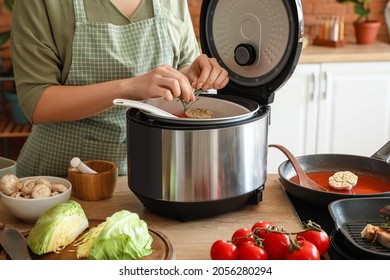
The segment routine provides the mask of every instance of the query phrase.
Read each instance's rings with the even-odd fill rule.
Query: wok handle
[[[390,162],[390,141],[389,141],[375,153],[370,157],[377,159],[384,161],[389,164]]]

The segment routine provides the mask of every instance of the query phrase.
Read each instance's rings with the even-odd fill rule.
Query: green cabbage
[[[33,253],[40,255],[51,252],[55,252],[57,253],[76,239],[89,225],[88,220],[80,204],[72,200],[54,206],[42,213],[37,222],[30,232],[27,238],[28,245]]]
[[[154,251],[151,247],[153,239],[148,230],[147,224],[135,213],[130,212],[126,210],[122,210],[115,213],[105,221],[90,230],[75,243],[78,247],[77,252],[77,257],[86,257],[90,259],[103,260],[116,260],[139,259],[152,253]]]

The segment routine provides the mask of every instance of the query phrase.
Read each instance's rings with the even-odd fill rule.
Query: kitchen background
[[[320,18],[324,16],[344,16],[346,26],[345,27],[345,38],[347,42],[354,42],[354,32],[352,22],[357,19],[354,13],[352,4],[341,4],[336,2],[336,0],[302,0],[303,12],[304,12],[305,34],[311,38],[313,38],[318,35]],[[384,11],[387,4],[388,0],[372,0],[370,7],[371,9],[370,20],[378,20],[382,22],[381,28],[377,38],[379,41],[390,42],[389,35],[385,22],[384,15]],[[187,0],[193,20],[194,27],[196,34],[199,34],[199,25],[200,9],[202,1],[200,0]]]
[[[320,19],[325,16],[340,16],[344,17],[345,25],[345,38],[347,42],[353,44],[355,40],[354,32],[352,23],[357,18],[354,13],[352,4],[341,4],[336,2],[336,0],[302,0],[302,4],[304,13],[305,34],[309,39],[309,41],[318,35]],[[15,137],[2,133],[3,128],[8,121],[10,110],[8,104],[1,104],[0,109],[0,156],[6,156],[15,160],[26,138],[25,136]],[[379,20],[382,24],[377,39],[379,42],[390,43],[389,32],[385,20],[384,13],[388,0],[373,0],[370,6],[371,9],[370,20]],[[199,25],[200,11],[202,0],[187,0],[193,21],[195,33],[199,38]],[[0,31],[8,29],[11,25],[12,17],[4,7],[0,11]],[[10,64],[9,50],[0,50],[0,69],[6,69]],[[12,86],[11,82],[2,83],[5,89]],[[1,5],[4,0],[0,0]],[[4,103],[4,98],[0,100]]]

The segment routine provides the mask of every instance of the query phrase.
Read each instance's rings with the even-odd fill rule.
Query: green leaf
[[[1,46],[7,42],[10,38],[11,33],[8,29],[7,31],[0,32],[0,46]]]
[[[151,246],[153,239],[148,230],[147,224],[139,218],[138,214],[130,212],[126,210],[122,210],[113,214],[111,217],[107,218],[106,222],[94,242],[89,255],[89,259],[104,260],[116,260],[139,259],[154,252]]]
[[[13,10],[13,5],[11,0],[4,0],[5,7],[6,7],[9,12],[12,12]]]

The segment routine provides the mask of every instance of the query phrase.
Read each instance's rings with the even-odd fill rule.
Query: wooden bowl
[[[89,174],[81,173],[78,169],[71,167],[68,168],[68,179],[72,185],[72,192],[74,196],[82,200],[93,201],[103,200],[111,197],[115,189],[116,184],[118,175],[118,169],[117,164],[112,162],[101,160],[92,160],[83,162],[88,166],[97,172],[96,174]]]

